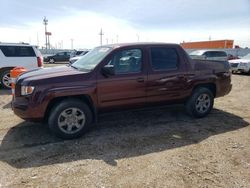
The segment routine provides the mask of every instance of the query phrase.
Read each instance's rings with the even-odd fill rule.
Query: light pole
[[[137,38],[137,42],[141,41],[140,40],[140,38],[139,34],[136,34]]]
[[[71,48],[73,51],[74,45],[73,46],[74,39],[70,39],[71,41]]]
[[[100,44],[102,47],[102,38],[104,34],[102,30],[102,27],[101,30],[99,34],[100,36]]]
[[[43,23],[45,26],[45,47],[47,51],[47,44],[48,46],[47,37],[47,31],[48,19],[45,17],[44,16]]]

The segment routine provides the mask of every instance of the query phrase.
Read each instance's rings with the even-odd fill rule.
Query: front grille
[[[240,63],[231,63],[230,66],[233,67],[238,67],[238,64]]]

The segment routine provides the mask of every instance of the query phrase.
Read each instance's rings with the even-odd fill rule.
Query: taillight
[[[39,56],[38,58],[37,56],[37,61],[38,67],[43,67],[43,61],[41,56]]]

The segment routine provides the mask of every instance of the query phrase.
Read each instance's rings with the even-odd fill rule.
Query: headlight
[[[21,95],[26,96],[24,95],[29,95],[33,93],[35,87],[33,86],[21,86]]]

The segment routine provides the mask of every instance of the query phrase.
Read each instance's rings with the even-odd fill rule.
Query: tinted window
[[[35,55],[35,53],[32,47],[24,46],[0,46],[0,48],[3,53],[6,57],[34,57]]]
[[[151,48],[151,62],[153,70],[162,70],[175,69],[177,68],[178,60],[178,56],[175,49],[170,48],[158,47],[153,47],[155,48]]]
[[[218,57],[226,57],[228,55],[224,52],[217,52],[216,55]]]
[[[225,57],[228,55],[224,52],[220,51],[210,51],[203,54],[207,57]]]
[[[57,53],[57,56],[64,56],[64,52],[59,52],[61,53]]]
[[[76,55],[80,55],[83,51],[78,51],[77,50]]]
[[[114,65],[114,69],[116,74],[129,73],[141,72],[142,58],[142,53],[140,49],[128,49],[130,50],[125,50],[117,52],[110,61],[109,63],[110,65]]]
[[[213,52],[206,52],[202,55],[205,55],[205,57],[214,57],[214,56]]]

